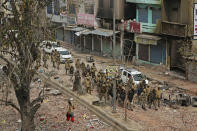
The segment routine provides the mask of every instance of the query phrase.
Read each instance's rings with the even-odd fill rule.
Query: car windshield
[[[60,54],[63,55],[69,55],[70,54],[69,51],[60,51]]]
[[[142,74],[137,74],[133,75],[134,80],[137,81],[142,81],[143,79],[143,78]]]

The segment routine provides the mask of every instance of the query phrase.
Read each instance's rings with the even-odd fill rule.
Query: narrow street
[[[149,129],[153,130],[154,129],[158,130],[163,129],[178,129],[185,128],[193,130],[197,127],[197,109],[194,107],[184,107],[178,106],[174,108],[170,108],[169,106],[164,103],[163,102],[161,107],[160,107],[158,111],[156,111],[153,109],[149,109],[145,111],[139,106],[141,105],[136,105],[133,111],[128,110],[128,118],[138,123],[145,129]],[[159,71],[155,70],[149,70],[150,68],[146,69],[145,65],[138,68],[143,70],[139,70],[141,71],[147,75],[150,74],[156,74],[148,77],[161,81],[161,80],[164,81],[172,83],[175,83],[172,88],[180,85],[180,88],[184,88],[188,90],[194,89],[196,84],[191,82],[182,82],[183,80],[176,78],[172,79],[172,77],[159,74]],[[69,87],[72,89],[72,82],[68,81],[69,77],[65,75],[64,65],[61,65],[60,69],[59,71],[55,69],[59,78],[58,80],[61,85],[63,84],[64,86]],[[107,59],[100,57],[94,56],[97,69],[103,69],[112,62],[112,59]],[[86,58],[87,54],[76,54],[73,50],[72,54],[73,54],[75,61],[78,57],[82,63],[82,61],[88,64],[92,65],[91,64],[86,62]],[[122,115],[118,117],[120,117],[124,120],[124,109],[121,104],[120,106],[117,106],[117,111]],[[94,89],[92,96],[97,96],[98,94],[95,88]],[[180,84],[176,82],[178,81],[183,83],[184,84]],[[48,69],[52,72],[52,67]],[[164,95],[168,93],[167,92],[163,92]],[[82,79],[82,84],[83,82],[83,77]],[[111,109],[112,111],[112,106]]]

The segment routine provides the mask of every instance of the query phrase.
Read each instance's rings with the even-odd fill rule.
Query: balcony
[[[97,17],[99,18],[103,18],[112,19],[113,17],[113,10],[111,9],[107,9],[99,8],[98,10]]]
[[[135,3],[149,4],[161,4],[161,0],[126,0],[126,2]]]
[[[176,23],[172,22],[162,21],[161,28],[162,28],[161,31],[162,34],[167,35],[181,37],[186,37],[187,35],[187,25],[185,24]]]
[[[47,14],[47,16],[50,20],[51,19],[52,22],[61,23],[65,23],[69,25],[73,25],[76,24],[76,17],[72,16],[74,17],[68,16],[63,16],[57,15]]]

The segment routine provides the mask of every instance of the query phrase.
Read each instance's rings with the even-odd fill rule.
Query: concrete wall
[[[197,72],[197,62],[193,61],[189,61],[187,64],[186,68],[187,70],[186,75],[187,73],[187,78],[188,80],[193,82],[197,82],[197,74],[196,76]]]
[[[174,22],[182,24],[186,24],[188,27],[188,36],[192,36],[193,34],[193,3],[196,2],[197,2],[197,0],[162,0],[162,5],[161,3],[162,9],[162,21]],[[176,9],[177,8],[179,9]]]

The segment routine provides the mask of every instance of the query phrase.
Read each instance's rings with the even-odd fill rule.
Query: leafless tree
[[[37,111],[41,105],[43,99],[42,92],[40,92],[37,98],[31,101],[30,94],[31,94],[30,85],[34,76],[37,72],[38,68],[35,63],[38,58],[39,50],[39,44],[45,37],[45,39],[50,36],[51,32],[48,28],[47,22],[43,18],[42,13],[46,6],[52,0],[4,0],[0,6],[1,9],[2,7],[5,11],[9,11],[11,13],[11,17],[9,17],[4,14],[3,19],[3,23],[0,27],[0,51],[4,53],[0,53],[0,59],[4,61],[7,65],[3,69],[9,81],[15,92],[18,104],[13,103],[12,101],[7,101],[1,98],[1,101],[14,108],[20,113],[22,122],[22,131],[33,131],[35,128],[34,120],[34,116]],[[10,2],[10,8],[6,5]]]

